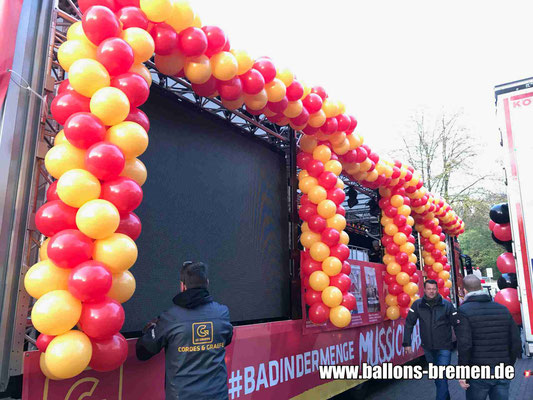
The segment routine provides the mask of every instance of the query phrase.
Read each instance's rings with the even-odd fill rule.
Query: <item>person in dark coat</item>
[[[422,345],[427,362],[437,365],[449,365],[451,360],[452,340],[452,326],[456,326],[458,322],[457,313],[454,306],[448,301],[442,298],[438,291],[437,281],[429,279],[424,282],[424,294],[423,298],[416,300],[411,306],[405,322],[403,344],[406,354],[411,353],[412,331],[418,319],[420,322],[420,333]],[[446,400],[450,398],[448,387],[448,383],[446,379],[436,379],[436,400]]]
[[[224,305],[214,302],[208,291],[207,265],[200,262],[185,262],[180,271],[180,281],[181,292],[173,298],[174,306],[160,315],[157,320],[150,323],[145,327],[144,334],[136,343],[136,353],[139,360],[144,361],[159,353],[161,349],[165,348],[165,382],[166,400],[185,400],[189,399],[200,400],[228,400],[227,371],[225,360],[225,347],[231,343],[233,331],[228,308]]]
[[[474,275],[469,275],[464,278],[463,283],[466,294],[464,302],[459,308],[460,323],[456,333],[458,344],[458,365],[491,365],[491,372],[494,373],[494,367],[502,363],[506,365],[513,365],[521,353],[521,340],[519,331],[509,311],[505,306],[491,301],[490,296],[483,291],[480,280]],[[460,379],[459,384],[466,390],[466,400],[485,400],[489,395],[491,400],[499,400],[508,399],[509,393],[510,380],[500,379],[479,379],[466,381]]]

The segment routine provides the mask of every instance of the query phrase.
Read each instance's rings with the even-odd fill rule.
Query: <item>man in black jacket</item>
[[[181,292],[173,298],[174,306],[162,314],[156,322],[150,323],[145,329],[146,333],[138,340],[136,348],[137,358],[143,361],[157,354],[164,348],[166,359],[165,378],[166,400],[188,399],[201,400],[228,400],[227,373],[225,361],[225,347],[231,343],[233,330],[230,320],[228,308],[213,301],[208,291],[207,266],[200,262],[185,262],[182,267],[180,273]]]
[[[460,324],[456,332],[458,343],[458,365],[491,365],[491,372],[494,373],[494,367],[500,364],[513,365],[521,352],[521,341],[518,329],[509,311],[505,306],[491,301],[490,296],[483,291],[479,278],[473,275],[469,275],[464,278],[463,283],[466,294],[464,303],[460,306],[459,311]],[[466,399],[471,400],[485,400],[489,395],[491,400],[499,400],[508,399],[510,380],[500,379],[480,379],[467,381],[459,380],[460,385],[466,390]]]
[[[417,320],[420,320],[420,333],[422,345],[427,362],[437,365],[449,365],[451,360],[452,340],[452,326],[456,326],[458,322],[457,313],[454,306],[442,297],[438,292],[438,286],[436,281],[431,279],[424,282],[424,294],[423,298],[416,300],[411,306],[405,324],[403,342],[406,354],[412,353],[411,345],[413,328],[416,324]],[[436,379],[436,400],[446,400],[450,398],[448,387],[448,383],[446,379]]]

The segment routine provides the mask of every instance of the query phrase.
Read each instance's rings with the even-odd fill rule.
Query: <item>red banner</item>
[[[2,49],[0,52],[0,107],[2,107],[9,84],[10,74],[7,70],[11,68],[15,49],[17,31],[18,29],[20,13],[23,1],[24,0],[0,0],[0,48]]]

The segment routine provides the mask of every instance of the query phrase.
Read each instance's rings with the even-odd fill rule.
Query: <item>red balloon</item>
[[[330,309],[320,301],[310,306],[309,311],[309,319],[315,324],[322,324],[326,322],[328,320],[329,316]]]
[[[340,205],[344,202],[346,196],[344,191],[342,189],[338,188],[333,188],[327,191],[327,199],[332,200],[335,204],[339,206]]]
[[[58,87],[57,91],[58,95],[65,92],[69,91],[74,92],[74,90],[70,84],[69,80],[67,79],[66,79],[62,81]]]
[[[310,176],[317,178],[324,172],[324,165],[321,161],[313,159],[308,162],[307,167],[308,168],[306,168]]]
[[[121,30],[119,20],[109,8],[101,6],[92,6],[84,14],[82,18],[82,25],[84,33],[90,41],[96,45],[98,45],[107,38],[120,36],[120,32]]]
[[[36,227],[42,234],[48,237],[52,237],[57,233],[66,229],[76,229],[76,217],[77,209],[67,205],[60,200],[48,202],[41,206],[37,212],[35,218]]]
[[[490,231],[493,231],[496,224],[494,221],[490,220],[489,221],[489,227]]]
[[[316,86],[311,89],[311,93],[316,94],[321,97],[322,100],[325,100],[328,96],[324,88],[320,86]]]
[[[318,178],[318,183],[327,190],[331,189],[336,185],[337,181],[337,177],[333,172],[325,171]]]
[[[404,307],[408,306],[411,300],[411,298],[407,293],[403,292],[397,295],[397,301],[399,306]]]
[[[277,102],[269,102],[268,101],[267,106],[270,110],[279,114],[283,113],[284,112],[288,105],[288,98],[285,96],[281,101]]]
[[[224,50],[225,47],[228,42],[227,37],[223,30],[216,26],[205,26],[201,28],[205,35],[207,42],[207,48],[204,53],[209,57]]]
[[[352,133],[355,129],[357,126],[357,121],[354,116],[349,115],[351,116],[349,116],[351,122],[349,130],[348,129],[347,133]]]
[[[120,89],[128,97],[131,107],[137,107],[143,104],[149,98],[149,86],[145,79],[141,75],[134,73],[128,72],[114,77],[111,81],[111,86]]]
[[[81,316],[79,322],[80,327],[86,335],[93,339],[104,339],[109,338],[119,332],[123,325],[125,316],[124,310],[120,303],[113,299],[107,297],[102,300],[94,302],[83,303]]]
[[[322,263],[314,260],[310,257],[303,260],[302,259],[301,268],[301,272],[302,272],[304,276],[310,276],[313,272],[318,271],[322,271]]]
[[[359,148],[355,149],[356,153],[356,162],[360,163],[366,160],[368,156],[368,155],[367,151],[363,148],[361,147],[357,147]]]
[[[412,263],[413,262],[409,262],[401,266],[402,272],[406,272],[407,274],[411,276],[411,275],[415,274],[415,273],[417,269],[416,264]]]
[[[407,264],[409,260],[409,256],[404,252],[400,252],[396,254],[395,258],[397,263],[401,265],[406,264]]]
[[[60,200],[58,195],[57,194],[57,180],[51,184],[47,190],[46,197],[46,201],[49,202],[53,201]]]
[[[258,71],[263,76],[265,84],[274,80],[276,76],[276,69],[274,63],[269,58],[263,57],[256,60],[253,66],[254,69]]]
[[[419,280],[419,276],[417,274],[413,274],[410,278],[410,282],[412,282],[418,284]]]
[[[105,372],[111,371],[121,366],[127,358],[128,352],[128,343],[122,334],[118,333],[109,338],[100,340],[91,339],[92,349],[92,356],[89,365],[94,371]]]
[[[296,117],[291,119],[292,122],[297,126],[304,126],[308,123],[309,117],[309,112],[304,108],[302,108],[302,112]],[[307,135],[311,134],[309,129],[315,129],[315,134],[318,130],[318,128],[314,128],[310,126],[307,126],[304,130]]]
[[[36,345],[39,351],[41,352],[45,352],[49,344],[56,336],[41,334],[40,334],[37,339],[36,341]]]
[[[316,291],[310,288],[307,288],[305,292],[305,300],[306,304],[310,306],[316,303],[321,302],[321,292]]]
[[[336,229],[332,228],[327,228],[322,232],[321,237],[322,242],[326,244],[331,247],[337,245],[339,242],[340,238],[340,234]]]
[[[64,125],[68,118],[72,115],[79,112],[90,112],[90,98],[85,97],[73,91],[66,91],[55,97],[51,105],[51,112],[53,117],[60,125]]]
[[[82,263],[91,259],[93,250],[93,241],[78,230],[74,229],[67,229],[57,233],[51,238],[47,248],[47,253],[50,260],[57,266],[63,268],[73,268]]]
[[[309,218],[308,216],[307,222],[310,229],[312,231],[316,233],[321,233],[327,227],[327,223],[326,219],[322,218],[320,215],[316,214],[316,207],[315,205],[314,212]]]
[[[129,7],[124,7],[117,11],[116,15],[122,24],[124,30],[133,27],[137,27],[142,29],[147,30],[149,24],[149,20],[141,9],[137,6]]]
[[[388,290],[390,294],[397,295],[403,293],[403,286],[400,285],[396,283],[391,283],[393,284],[388,285]]]
[[[344,260],[341,272],[342,274],[346,274],[348,277],[351,273],[351,264],[349,262],[345,261]]]
[[[385,273],[385,275],[384,280],[386,284],[390,286],[391,285],[397,283],[396,276],[394,275],[388,274],[390,273]]]
[[[257,70],[252,68],[248,71],[240,76],[242,84],[243,91],[248,94],[252,95],[257,94],[263,90],[265,85],[265,80],[262,74]]]
[[[507,252],[502,254],[497,258],[497,266],[499,270],[502,274],[505,273],[516,273],[516,267],[515,260],[513,254],[514,253]]]
[[[515,313],[511,314],[513,319],[517,325],[522,325],[522,317],[520,311],[519,313]]]
[[[311,154],[301,151],[297,154],[297,166],[302,169],[307,169],[308,164],[313,158]]]
[[[106,142],[99,142],[90,147],[87,151],[85,157],[85,165],[88,171],[100,180],[108,180],[116,178],[119,176],[123,169],[125,164],[125,158],[121,150],[114,144]]]
[[[64,133],[66,138],[72,145],[81,149],[86,149],[99,142],[105,139],[106,131],[105,126],[99,118],[88,112],[81,112],[73,115],[66,121],[64,128]]]
[[[345,217],[346,215],[346,211],[340,204],[339,206],[338,204],[336,213],[341,215]]]
[[[151,30],[150,33],[154,41],[155,47],[155,53],[159,55],[167,55],[171,54],[178,45],[178,34],[173,27],[165,23],[160,23],[155,25]]]
[[[304,288],[308,289],[309,288],[310,288],[309,280],[309,276],[308,278],[307,276],[303,278],[303,284]]]
[[[427,275],[429,279],[437,280],[438,279],[438,275],[433,269],[429,269],[427,272]]]
[[[216,83],[216,87],[218,91],[221,98],[228,101],[237,100],[242,94],[243,89],[242,87],[242,83],[239,77],[235,77],[227,81],[223,81],[217,80]]]
[[[322,99],[317,94],[311,93],[303,99],[303,104],[307,111],[311,114],[318,112],[322,107]]]
[[[85,11],[91,7],[96,5],[106,7],[113,11],[116,9],[116,5],[114,0],[79,0],[78,2],[78,6],[81,12],[85,14]]]
[[[394,218],[398,213],[398,209],[392,206],[389,206],[383,210],[386,216],[390,218]]]
[[[292,80],[294,81],[286,88],[286,95],[289,101],[296,101],[301,99],[304,93],[304,89],[302,84],[296,80]]]
[[[206,97],[210,97],[211,96],[217,92],[217,79],[213,76],[211,76],[209,80],[206,82],[202,84],[196,84],[194,83],[191,85],[196,94],[200,96]]]
[[[137,108],[131,108],[129,114],[125,120],[126,121],[130,121],[135,122],[142,126],[145,130],[147,132],[149,131],[150,127],[150,123],[148,118],[145,113],[141,110]]]
[[[398,245],[394,243],[388,243],[390,244],[386,245],[386,252],[391,255],[396,255],[398,254],[400,250]]]
[[[394,244],[393,238],[394,237],[386,234],[383,234],[381,240],[381,244],[385,247],[389,245],[390,244]]]
[[[194,57],[199,56],[205,53],[208,47],[208,40],[206,35],[203,30],[195,27],[189,27],[180,32],[178,36],[178,47],[182,53],[186,56],[190,57]]]
[[[494,235],[498,240],[503,241],[508,241],[512,240],[512,233],[511,228],[509,223],[505,223],[507,224],[495,224],[493,230]]]
[[[412,231],[412,227],[409,225],[406,224],[400,227],[399,228],[399,232],[404,233],[408,238],[411,235]]]
[[[330,286],[334,286],[340,289],[342,293],[346,293],[349,289],[351,285],[351,281],[348,275],[341,273],[339,274],[334,276],[330,278]]]
[[[117,6],[117,8],[133,6],[131,7],[140,7],[140,0],[115,0],[115,2]]]
[[[441,295],[445,297],[449,296],[450,294],[450,289],[446,287],[441,288],[443,289],[439,289],[442,290]]]
[[[223,48],[222,51],[229,52],[231,49],[231,47],[229,39],[228,40],[227,38],[226,43]]]
[[[348,247],[346,245],[342,244],[338,244],[330,248],[330,256],[340,258],[338,259],[342,262],[348,259],[350,255],[350,251]]]
[[[111,288],[112,282],[112,275],[108,268],[101,262],[91,260],[82,263],[75,267],[70,274],[68,282],[68,290],[73,296],[84,302],[91,301],[97,301],[102,300]]]
[[[345,306],[347,309],[351,311],[355,309],[357,304],[356,303],[356,299],[354,295],[350,293],[346,293],[344,294],[343,295],[343,299],[341,305]]]
[[[443,288],[445,285],[445,283],[443,279],[439,278],[437,280],[437,284],[438,288]]]
[[[115,37],[109,38],[101,42],[97,49],[96,59],[106,68],[110,75],[114,76],[128,72],[134,62],[134,55],[133,50],[129,44],[121,38]]]
[[[321,128],[322,131],[326,134],[332,134],[338,131],[338,124],[337,119],[333,117],[334,118],[327,118],[325,123]]]
[[[346,131],[349,129],[350,125],[350,118],[345,114],[341,114],[336,117],[338,125],[338,130],[342,132]]]
[[[406,307],[400,307],[400,317],[405,319],[406,318],[407,318],[409,311],[410,310],[408,306],[404,306]]]
[[[142,229],[142,225],[140,219],[135,213],[131,212],[126,214],[121,214],[120,222],[119,226],[116,231],[116,233],[121,233],[129,236],[132,240],[136,240],[140,236]]]
[[[403,215],[399,214],[395,216],[393,220],[394,224],[398,226],[399,227],[406,225],[407,219],[407,217]]]
[[[317,206],[313,204],[308,204],[301,206],[298,211],[298,213],[300,217],[303,221],[308,221],[313,215],[317,214]]]
[[[143,192],[140,186],[132,179],[125,177],[118,177],[116,179],[104,182],[101,186],[101,198],[110,202],[115,205],[120,213],[125,213],[130,212],[137,208],[141,204],[143,196]]]

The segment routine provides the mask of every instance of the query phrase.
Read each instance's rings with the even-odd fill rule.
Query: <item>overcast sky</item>
[[[390,154],[391,150],[402,145],[401,136],[406,130],[409,117],[418,111],[434,112],[464,110],[464,123],[478,142],[482,155],[476,162],[476,168],[484,169],[487,165],[494,169],[494,159],[501,152],[496,126],[493,87],[498,84],[533,76],[533,28],[530,21],[532,2],[520,1],[438,1],[282,0],[257,1],[243,0],[190,0],[205,25],[218,25],[226,31],[234,48],[247,50],[254,57],[265,55],[272,57],[277,66],[290,68],[300,80],[311,86],[322,84],[332,98],[344,101],[349,112],[355,115],[359,122],[359,130],[369,145],[381,154]]]

